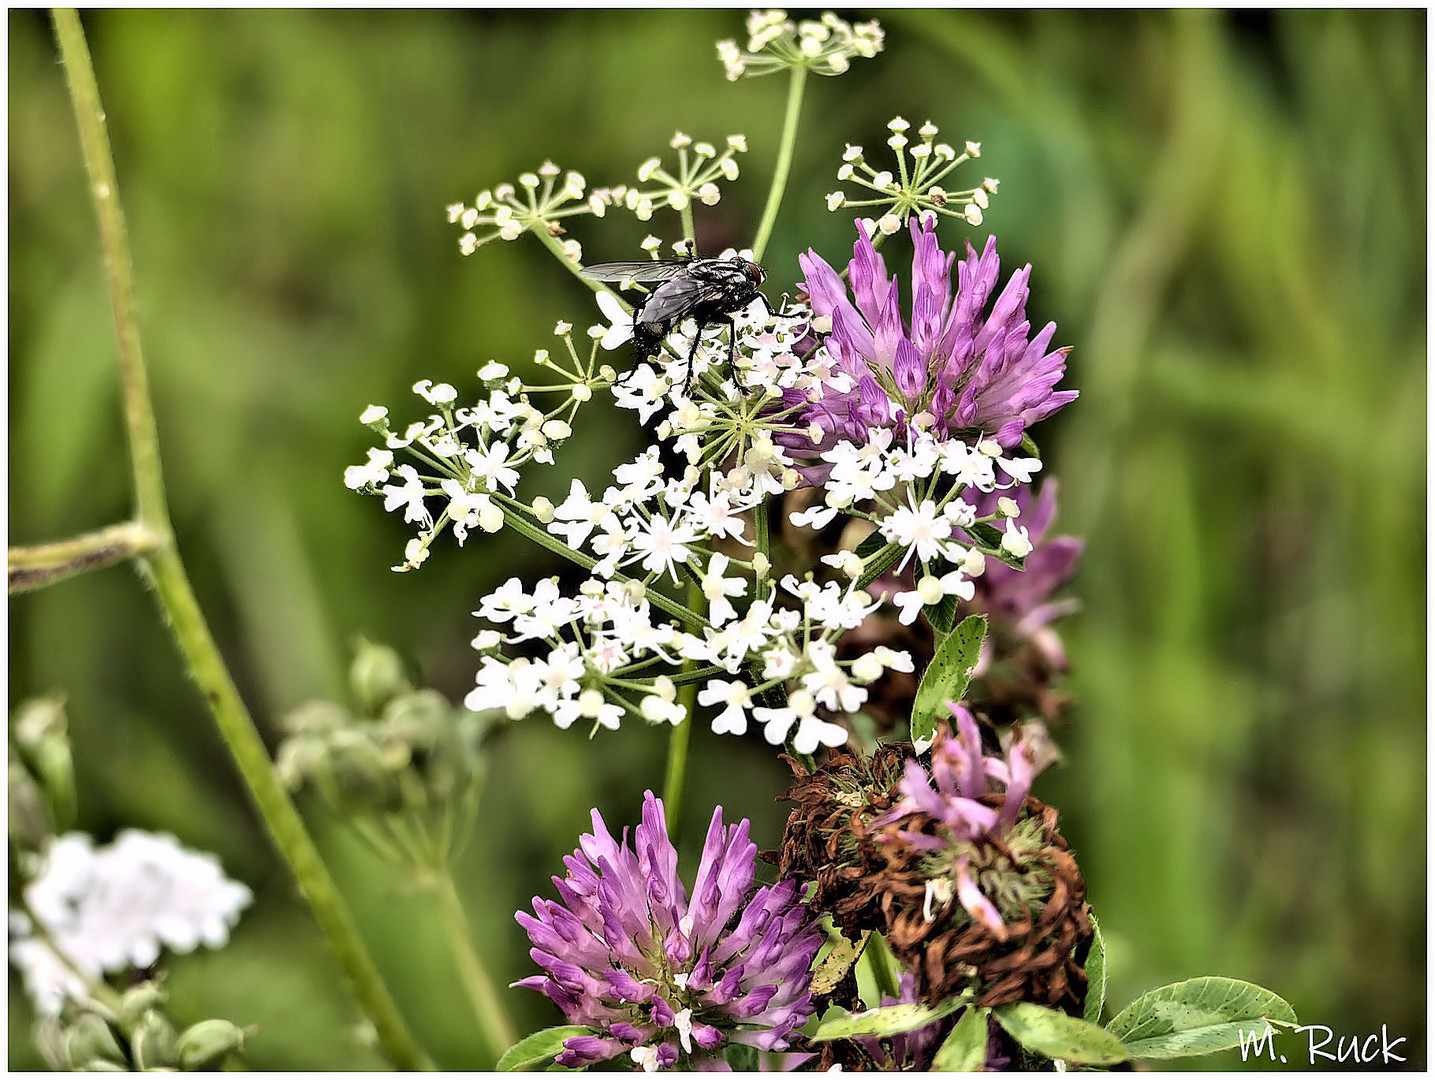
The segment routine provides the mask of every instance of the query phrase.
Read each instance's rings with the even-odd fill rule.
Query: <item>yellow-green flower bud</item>
[[[27,701],[20,706],[14,716],[12,728],[16,745],[49,804],[55,831],[63,831],[74,823],[76,803],[73,765],[67,731],[67,721],[63,698],[57,696]]]
[[[392,699],[411,690],[412,686],[405,675],[403,662],[393,649],[360,639],[350,670],[351,685],[363,711],[369,716],[377,716]]]
[[[107,1062],[124,1069],[127,1065],[126,1055],[105,1020],[95,1013],[83,1013],[63,1034],[63,1054],[69,1068],[81,1068],[87,1071],[93,1070],[92,1061]]]
[[[176,1063],[174,1029],[164,1015],[157,1010],[150,1010],[144,1014],[129,1035],[131,1057],[136,1070],[147,1071],[162,1067],[171,1067]]]
[[[230,1021],[219,1019],[208,1019],[193,1025],[181,1034],[176,1043],[176,1052],[180,1068],[187,1071],[218,1069],[229,1055],[243,1051],[244,1031]]]

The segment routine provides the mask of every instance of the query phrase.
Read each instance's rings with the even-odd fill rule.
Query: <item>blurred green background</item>
[[[1060,529],[1086,537],[1078,614],[1064,624],[1079,707],[1061,737],[1069,756],[1038,791],[1061,809],[1111,946],[1111,1002],[1198,973],[1250,978],[1288,997],[1304,1020],[1363,1035],[1387,1023],[1417,1065],[1425,1061],[1426,853],[1425,821],[1426,19],[1425,12],[904,12],[882,13],[888,51],[809,88],[790,192],[768,258],[773,296],[794,284],[798,250],[846,258],[851,221],[823,207],[845,141],[881,147],[892,115],[984,144],[967,182],[1002,178],[988,218],[1009,269],[1033,262],[1032,320],[1056,319],[1080,401],[1036,431],[1063,491]],[[142,323],[178,540],[224,653],[269,738],[279,715],[313,696],[341,696],[348,646],[357,633],[398,646],[427,681],[457,699],[472,681],[476,599],[517,568],[531,578],[558,568],[507,536],[442,545],[420,574],[394,575],[406,529],[339,481],[370,443],[356,416],[372,401],[417,416],[416,378],[468,382],[490,357],[518,363],[550,344],[555,321],[596,322],[590,296],[529,237],[461,259],[443,208],[551,158],[599,185],[623,182],[679,128],[700,138],[748,135],[744,176],[698,223],[707,248],[751,237],[770,175],[786,87],[780,78],[726,83],[712,43],[742,34],[743,12],[111,12],[86,15],[133,243]],[[111,568],[10,603],[10,697],[67,692],[85,828],[104,838],[125,825],[168,831],[219,856],[258,896],[227,949],[170,963],[174,1014],[260,1024],[247,1059],[255,1068],[364,1068],[381,1062],[352,1037],[358,1013],[264,834],[144,589],[131,571]],[[130,504],[110,316],[76,136],[46,17],[10,11],[10,543],[51,540],[126,518]],[[661,785],[662,735],[633,726],[590,742],[533,717],[501,737],[459,882],[489,963],[504,984],[531,971],[512,911],[543,890],[596,805],[615,823],[635,821],[643,787]],[[430,907],[339,830],[318,804],[300,800],[406,1015],[443,1066],[487,1064]],[[761,846],[778,840],[784,771],[765,744],[697,734],[685,832],[689,852],[713,803],[752,817]],[[561,490],[565,468],[593,482],[638,444],[630,425],[593,407],[555,469],[527,491]],[[574,226],[590,258],[625,258],[647,228],[622,215]],[[26,1001],[11,974],[10,1066],[35,1066]],[[556,1021],[546,1000],[518,990],[507,994],[521,1029]]]

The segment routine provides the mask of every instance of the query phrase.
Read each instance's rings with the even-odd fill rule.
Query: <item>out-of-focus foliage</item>
[[[967,13],[931,10],[887,13],[888,51],[843,77],[810,84],[789,198],[767,259],[773,296],[793,286],[799,249],[845,258],[851,222],[823,207],[845,141],[879,148],[893,114],[984,144],[979,170],[1003,181],[986,221],[1013,264],[1034,263],[1031,313],[1076,346],[1067,379],[1084,397],[1037,434],[1063,492],[1061,530],[1085,536],[1081,613],[1064,624],[1080,707],[1062,738],[1068,764],[1040,781],[1083,865],[1110,946],[1111,1002],[1195,973],[1239,976],[1278,990],[1308,1023],[1408,1035],[1412,1061],[1424,1061],[1425,849],[1425,13],[1391,12]],[[523,363],[562,319],[596,322],[591,296],[534,243],[496,244],[462,260],[443,207],[551,158],[598,184],[623,182],[679,128],[701,138],[748,135],[744,179],[697,223],[707,249],[750,238],[772,165],[783,102],[779,79],[726,83],[712,43],[741,33],[741,12],[101,12],[86,17],[135,251],[141,318],[179,542],[222,647],[267,734],[302,700],[341,695],[344,658],[354,634],[401,644],[429,684],[460,698],[474,671],[471,608],[502,577],[561,569],[505,534],[438,551],[419,574],[393,575],[406,530],[339,482],[369,440],[355,418],[370,401],[404,407],[421,376],[460,385],[488,358]],[[81,826],[103,837],[121,826],[173,831],[255,888],[256,902],[223,952],[176,959],[168,987],[176,1023],[216,1015],[259,1026],[244,1055],[251,1068],[372,1067],[379,1059],[353,1037],[358,1014],[250,808],[140,581],[110,569],[11,602],[10,699],[63,690],[73,739]],[[130,508],[109,313],[76,137],[46,20],[36,12],[10,12],[10,541],[50,540],[125,518]],[[533,718],[499,737],[458,885],[498,982],[530,973],[514,911],[555,872],[596,805],[611,822],[635,821],[643,788],[662,776],[663,734],[635,726],[589,741]],[[478,1041],[430,909],[307,802],[304,806],[404,1011],[444,1066],[473,1066]],[[783,771],[768,746],[698,732],[690,781],[687,848],[716,801],[770,847],[780,828]],[[557,494],[565,467],[592,485],[639,437],[617,420],[580,427],[548,481]],[[645,227],[623,216],[581,232],[589,259],[633,257]],[[10,1065],[35,1066],[26,1002],[11,976]],[[509,994],[520,1030],[556,1021],[546,1001]]]

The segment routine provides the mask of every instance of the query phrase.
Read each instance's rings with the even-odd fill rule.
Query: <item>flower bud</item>
[[[195,1024],[183,1032],[176,1042],[176,1053],[180,1067],[187,1071],[206,1071],[218,1069],[229,1055],[244,1050],[244,1031],[232,1022],[221,1019],[208,1019]]]
[[[29,769],[39,791],[45,798],[55,830],[64,831],[74,822],[76,803],[73,765],[67,732],[67,723],[63,697],[32,699],[20,705],[14,717],[12,729],[16,746]]]
[[[377,716],[392,699],[413,689],[405,674],[402,661],[395,651],[385,646],[375,644],[361,638],[356,648],[355,656],[350,668],[350,681],[354,693],[365,715]]]
[[[43,794],[16,754],[13,745],[9,748],[8,783],[8,809],[9,833],[12,843],[21,851],[38,852],[55,832],[49,806]]]
[[[540,523],[547,524],[554,520],[556,508],[550,499],[539,495],[533,500],[532,508],[535,516]]]
[[[175,1035],[173,1027],[165,1016],[157,1009],[150,1009],[141,1016],[129,1034],[130,1054],[136,1071],[151,1071],[158,1068],[171,1067],[175,1064]]]
[[[98,1014],[87,1012],[80,1016],[64,1031],[61,1043],[67,1068],[97,1071],[91,1062],[104,1062],[114,1065],[128,1072],[128,1058],[107,1023]]]
[[[881,677],[883,670],[881,663],[872,653],[861,655],[854,663],[851,670],[854,677],[863,682],[871,682]]]

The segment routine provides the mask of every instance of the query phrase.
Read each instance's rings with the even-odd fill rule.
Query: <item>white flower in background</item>
[[[185,954],[202,944],[215,949],[228,942],[229,932],[253,897],[248,887],[226,878],[215,856],[184,849],[173,836],[126,829],[107,847],[95,848],[89,835],[71,832],[52,841],[23,892],[28,915],[11,912],[11,957],[40,1013],[54,1016],[66,999],[84,991],[80,976],[97,980],[105,973],[153,965],[164,947]],[[44,929],[45,939],[34,933],[31,917]]]

